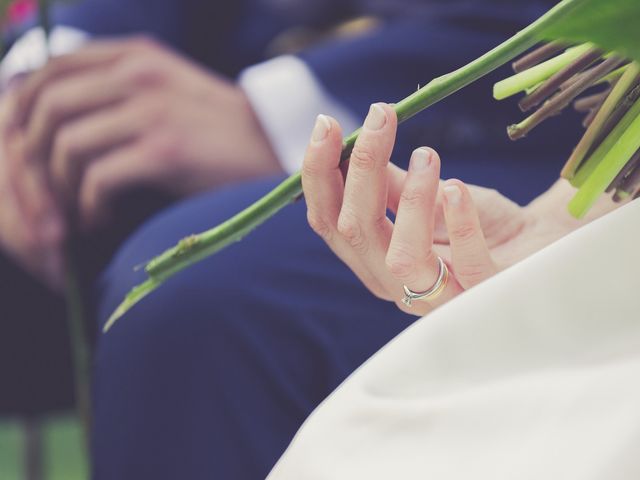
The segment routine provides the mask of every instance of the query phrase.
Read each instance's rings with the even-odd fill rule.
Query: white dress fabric
[[[640,479],[640,201],[636,201],[585,227],[463,295],[423,319],[395,339],[358,370],[308,419],[267,480],[345,480],[512,479],[613,480]]]

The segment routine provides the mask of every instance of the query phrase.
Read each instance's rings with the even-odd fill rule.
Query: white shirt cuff
[[[48,55],[43,28],[33,28],[25,33],[22,37],[18,39],[0,64],[0,85],[6,88],[11,79],[21,74],[35,70],[41,67],[46,63]],[[56,26],[51,33],[49,45],[51,56],[57,56],[75,51],[87,41],[88,35],[84,32],[70,27]]]
[[[291,174],[300,169],[311,132],[318,114],[327,114],[339,121],[345,133],[353,132],[360,124],[355,115],[337,102],[323,87],[303,61],[294,56],[282,56],[245,69],[240,75],[239,84],[246,94],[284,170]]]

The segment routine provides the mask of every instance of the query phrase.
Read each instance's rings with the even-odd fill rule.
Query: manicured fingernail
[[[380,104],[374,104],[370,106],[370,110],[364,123],[365,127],[370,130],[375,131],[382,129],[385,125],[387,120],[386,112]]]
[[[413,152],[410,163],[410,169],[417,172],[426,170],[430,166],[431,162],[431,154],[428,150],[423,148],[419,148]]]
[[[449,205],[456,206],[461,203],[462,196],[462,192],[459,187],[460,186],[454,185],[451,185],[444,187],[444,194],[446,198]]]
[[[324,115],[318,115],[312,134],[312,140],[315,142],[321,142],[327,138],[331,128],[331,124],[328,118]]]

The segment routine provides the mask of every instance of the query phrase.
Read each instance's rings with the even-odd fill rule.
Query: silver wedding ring
[[[439,272],[437,280],[431,288],[423,292],[414,292],[405,285],[403,285],[404,293],[405,295],[402,301],[407,307],[412,307],[413,300],[426,300],[433,299],[441,294],[446,286],[449,274],[448,268],[442,258],[438,256],[438,260]]]

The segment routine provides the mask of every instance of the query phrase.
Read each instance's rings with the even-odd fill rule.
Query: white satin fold
[[[640,479],[640,201],[636,201],[585,227],[456,299],[418,322],[384,348],[355,373],[309,418],[268,478],[272,480],[507,479],[617,480]]]

